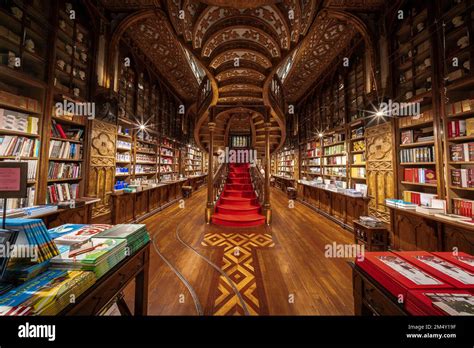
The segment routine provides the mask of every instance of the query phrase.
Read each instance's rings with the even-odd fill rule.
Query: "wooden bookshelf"
[[[295,149],[286,149],[279,151],[276,155],[276,171],[273,173],[278,176],[291,179],[295,179],[295,163],[297,162],[296,153]]]
[[[182,152],[182,157],[183,163],[182,163],[184,171],[184,176],[187,177],[199,175],[203,174],[203,153],[196,147],[191,145],[187,145]]]
[[[322,176],[325,181],[333,181],[341,184],[343,188],[347,188],[349,179],[348,172],[349,167],[347,149],[347,134],[346,127],[342,126],[323,135],[322,142]]]
[[[159,153],[160,157],[158,171],[159,178],[160,182],[164,182],[176,180],[178,179],[181,171],[180,166],[180,156],[181,152],[179,148],[179,143],[176,141],[167,137],[162,137],[160,144],[160,148]]]
[[[157,179],[158,167],[158,137],[153,131],[149,130],[145,131],[139,130],[135,132],[134,140],[133,163],[133,179],[141,181],[145,180],[148,181]]]
[[[300,177],[308,180],[312,180],[322,175],[321,162],[322,164],[322,151],[321,140],[318,136],[316,139],[307,142],[300,145]]]
[[[361,185],[367,185],[366,168],[366,151],[365,128],[366,121],[363,119],[352,121],[348,126],[348,136],[349,157],[348,162],[350,179],[349,188],[357,189]]]

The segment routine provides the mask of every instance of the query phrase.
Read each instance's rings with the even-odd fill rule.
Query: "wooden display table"
[[[380,316],[404,316],[409,315],[398,301],[399,300],[387,291],[377,282],[359,267],[351,262],[350,264],[353,269],[353,285],[354,307],[354,314],[358,316],[371,316],[375,315]]]
[[[355,243],[358,244],[364,245],[366,251],[387,251],[389,246],[389,232],[387,227],[374,227],[368,226],[359,220],[353,220],[354,231],[354,235]]]
[[[121,293],[130,282],[135,279],[135,289],[134,312],[135,316],[142,316],[147,315],[148,297],[149,264],[150,250],[150,242],[134,254],[121,262],[101,278],[90,288],[87,291],[77,298],[75,303],[71,304],[62,311],[59,315],[75,315],[88,316],[97,315],[106,306],[118,298],[121,298]],[[123,300],[120,306],[124,306]]]
[[[193,191],[197,191],[207,183],[207,174],[201,174],[203,175],[189,176],[188,176],[186,181],[184,185],[192,187]]]
[[[474,254],[474,227],[461,223],[417,212],[414,210],[408,210],[386,205],[390,210],[391,218],[392,249],[408,251],[420,250],[431,251],[451,251],[455,249],[471,254]]]
[[[298,184],[298,201],[306,205],[344,227],[352,231],[354,227],[353,221],[360,217],[368,214],[368,209],[369,197],[355,197],[323,188],[317,187],[301,180]]]
[[[113,205],[112,212],[112,224],[116,224],[137,222],[142,220],[167,207],[182,198],[182,186],[187,179],[182,179],[176,181],[164,182],[154,187],[148,187],[144,188],[140,191],[128,193],[123,191],[117,191],[112,194],[112,201]]]
[[[276,175],[272,175],[272,176],[274,179],[274,186],[280,189],[284,192],[287,193],[287,189],[288,187],[292,187],[295,188],[296,186],[296,180],[292,178],[285,177]]]

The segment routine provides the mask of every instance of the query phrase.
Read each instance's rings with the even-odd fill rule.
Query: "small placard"
[[[25,162],[0,162],[0,198],[23,198],[27,197],[27,178],[28,164]]]

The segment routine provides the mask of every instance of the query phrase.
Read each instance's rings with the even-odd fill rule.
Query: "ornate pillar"
[[[213,138],[216,125],[213,115],[213,110],[211,110],[208,124],[209,134],[209,145],[208,168],[208,179],[207,183],[208,189],[207,202],[205,214],[206,223],[208,224],[211,222],[211,218],[214,206],[214,195],[213,178],[214,174],[213,165],[213,150],[214,146],[213,142]]]
[[[271,215],[270,192],[270,173],[271,169],[270,148],[270,137],[271,121],[270,123],[268,112],[265,118],[265,125],[264,123],[265,129],[265,172],[264,195],[264,199],[263,210],[267,226],[271,223]]]

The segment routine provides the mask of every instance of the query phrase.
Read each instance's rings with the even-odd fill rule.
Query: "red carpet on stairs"
[[[248,227],[261,225],[265,223],[265,219],[261,212],[261,207],[257,199],[251,183],[249,164],[229,164],[229,172],[226,184],[222,193],[216,205],[215,213],[212,217],[212,222],[217,225],[236,227]]]

